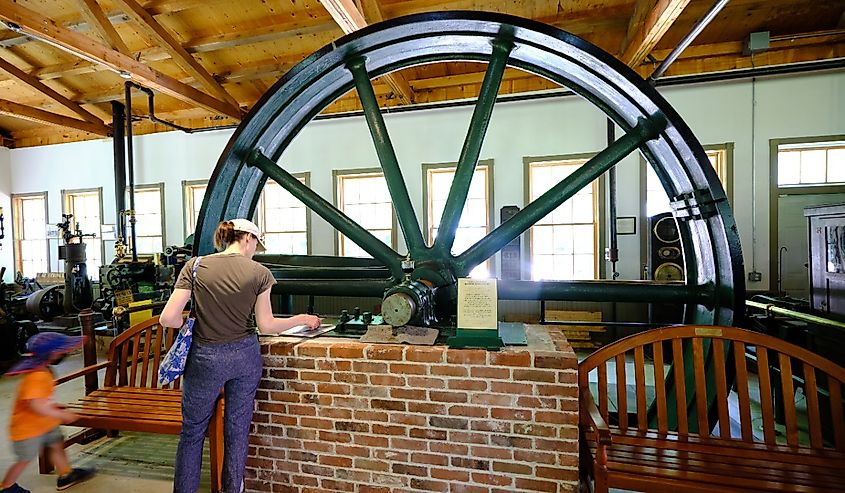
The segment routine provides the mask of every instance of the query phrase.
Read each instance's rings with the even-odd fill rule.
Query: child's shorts
[[[12,442],[12,448],[15,455],[17,456],[18,462],[30,461],[36,458],[41,449],[56,443],[63,443],[64,437],[59,427],[57,427],[52,430],[42,435],[23,440]]]

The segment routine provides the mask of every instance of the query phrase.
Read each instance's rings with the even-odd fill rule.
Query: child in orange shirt
[[[55,385],[54,377],[49,365],[58,363],[70,352],[82,346],[83,338],[47,332],[34,335],[27,343],[29,353],[6,374],[25,374],[19,385],[10,424],[10,437],[17,462],[9,468],[0,487],[0,493],[30,493],[15,482],[31,461],[36,458],[41,449],[46,449],[59,474],[57,481],[57,489],[62,490],[87,479],[93,475],[93,469],[70,468],[64,450],[64,438],[58,425],[71,423],[78,418],[74,413],[64,410],[51,399]]]

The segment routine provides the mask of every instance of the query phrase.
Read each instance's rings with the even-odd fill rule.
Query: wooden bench
[[[653,330],[624,338],[593,353],[579,365],[582,489],[594,480],[595,491],[607,492],[608,487],[651,492],[758,491],[822,492],[845,491],[845,421],[842,396],[845,369],[809,351],[770,336],[730,327],[684,326]],[[784,423],[775,422],[773,386],[782,388]],[[625,383],[632,363],[635,385],[631,396]],[[752,420],[752,406],[758,406],[761,419]],[[649,371],[646,362],[650,356],[655,371]],[[749,365],[759,369],[756,376],[748,371]]]
[[[106,360],[57,379],[58,385],[106,368],[103,385],[77,401],[67,404],[67,409],[79,415],[79,420],[72,425],[88,428],[70,437],[65,441],[65,446],[80,442],[91,436],[91,429],[106,430],[112,435],[119,430],[179,435],[182,427],[180,379],[164,387],[159,387],[157,377],[160,361],[172,344],[178,329],[161,327],[157,316],[147,321],[132,326],[113,340],[109,347]],[[223,403],[221,397],[209,426],[212,492],[220,492],[223,448],[222,408]],[[53,468],[43,455],[39,460],[41,473],[47,473]]]

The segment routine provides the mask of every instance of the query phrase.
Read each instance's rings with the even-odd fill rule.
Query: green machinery
[[[683,250],[684,282],[668,284],[645,281],[547,281],[499,280],[498,299],[671,303],[684,306],[685,323],[732,325],[742,311],[745,293],[739,235],[724,191],[701,146],[687,126],[657,91],[621,62],[578,37],[537,22],[499,14],[475,12],[452,12],[415,15],[383,22],[347,36],[311,55],[283,76],[252,109],[232,137],[213,172],[198,221],[193,253],[206,254],[213,250],[213,233],[219,221],[234,217],[252,217],[265,181],[271,178],[373,257],[369,259],[273,255],[258,256],[284,283],[285,294],[380,297],[390,310],[387,322],[442,327],[454,324],[457,281],[627,156],[638,149],[656,172],[672,204]],[[591,102],[623,130],[624,135],[459,256],[450,251],[504,72],[507,65],[546,78]],[[370,80],[403,68],[433,62],[486,62],[488,66],[473,113],[434,245],[426,244]],[[281,155],[305,125],[334,100],[356,88],[408,250],[406,255],[393,250],[277,164]],[[689,405],[695,396],[686,395]]]

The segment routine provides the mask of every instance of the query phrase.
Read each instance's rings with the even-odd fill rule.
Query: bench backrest
[[[107,368],[104,382],[104,386],[124,386],[158,388],[158,371],[161,360],[172,345],[179,328],[165,328],[159,322],[159,317],[157,316],[132,326],[115,338],[110,345],[108,352],[108,359],[111,363]],[[180,379],[176,379],[173,383],[162,388],[180,389]]]
[[[579,386],[582,392],[589,391],[591,381],[598,389],[592,394],[605,421],[626,431],[728,439],[746,442],[818,449],[829,448],[845,451],[845,421],[842,396],[845,369],[809,351],[771,336],[731,327],[699,326],[681,326],[651,330],[624,338],[593,353],[579,364]],[[752,406],[757,407],[762,418],[762,434],[757,422],[752,423]],[[631,370],[634,375],[634,392],[632,397],[628,385],[614,385],[626,381]],[[776,418],[785,425],[785,437],[777,435],[775,427]],[[654,371],[647,371],[647,358],[652,359]],[[756,375],[749,372],[749,366],[756,367]],[[731,421],[739,425],[732,430]],[[800,386],[803,395],[796,395]]]

